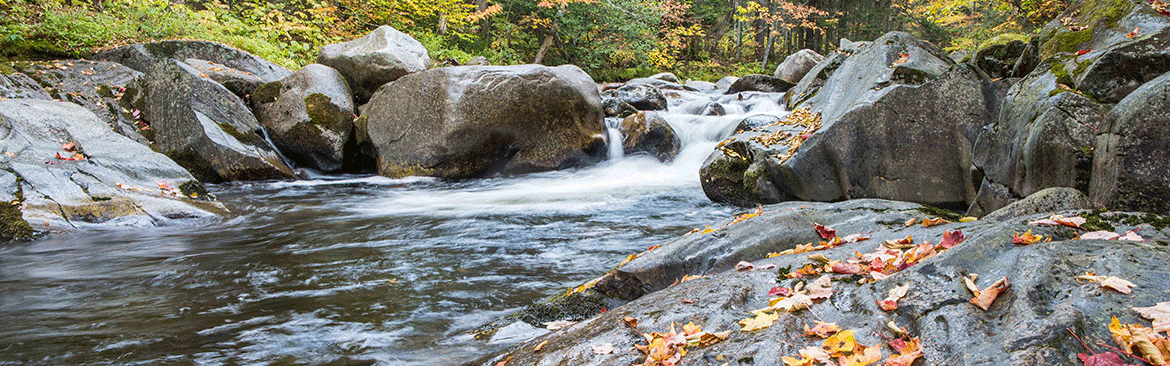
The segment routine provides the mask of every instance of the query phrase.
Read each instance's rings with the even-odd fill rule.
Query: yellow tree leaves
[[[757,311],[754,317],[744,319],[738,322],[742,325],[741,331],[745,332],[758,330],[770,327],[779,317],[778,312],[773,312]]]

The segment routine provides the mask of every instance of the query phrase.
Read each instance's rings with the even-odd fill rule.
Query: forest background
[[[270,0],[0,0],[0,60],[75,58],[120,45],[163,39],[200,39],[226,43],[295,70],[313,61],[322,46],[359,37],[380,25],[390,25],[415,37],[428,49],[434,62],[464,62],[481,55],[493,64],[543,63],[547,65],[576,64],[598,81],[618,81],[670,70],[682,78],[712,81],[727,75],[769,74],[784,57],[804,47],[823,53],[837,49],[838,39],[871,40],[891,30],[904,30],[950,51],[973,50],[986,42],[1029,34],[1062,12],[1071,0]]]

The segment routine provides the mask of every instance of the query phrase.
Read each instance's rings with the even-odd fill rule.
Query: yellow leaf
[[[689,323],[683,326],[684,333],[689,336],[700,332],[701,330],[701,326],[696,326],[693,322],[689,322]]]
[[[829,354],[833,356],[839,356],[845,353],[852,353],[856,344],[853,330],[846,330],[829,337],[823,343],[822,348]]]
[[[770,327],[779,317],[779,313],[775,312],[760,312],[753,318],[745,318],[738,323],[742,325],[741,331],[747,332],[748,331],[753,331]]]
[[[857,348],[852,355],[839,357],[839,366],[867,366],[880,361],[882,357],[880,347],[867,347],[860,345],[856,345]]]

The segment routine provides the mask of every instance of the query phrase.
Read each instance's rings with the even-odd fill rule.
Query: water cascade
[[[609,161],[618,160],[624,157],[623,137],[620,129],[622,120],[618,118],[606,118],[605,122],[607,130],[608,156]]]
[[[325,364],[343,359],[372,361],[379,365],[458,365],[548,331],[520,323],[502,329],[487,343],[469,335],[476,327],[604,273],[625,257],[732,215],[742,209],[710,203],[702,191],[697,171],[719,141],[728,137],[743,118],[756,114],[784,115],[779,94],[749,93],[730,95],[669,91],[669,112],[659,111],[681,138],[680,154],[668,164],[646,155],[632,154],[619,159],[621,137],[610,123],[611,159],[592,167],[527,175],[458,181],[418,178],[396,179],[360,176],[323,176],[308,180],[227,184],[208,187],[238,216],[166,227],[64,234],[11,245],[0,250],[0,318],[8,320],[0,332],[0,364]],[[711,103],[720,103],[724,116],[697,115]]]

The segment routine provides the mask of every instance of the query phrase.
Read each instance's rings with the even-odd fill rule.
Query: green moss
[[[1015,56],[1007,54],[1011,48],[1006,46],[1014,42],[1020,42],[1025,44],[1029,41],[1029,37],[1021,34],[1008,33],[997,36],[985,42],[979,46],[974,54],[984,54],[991,53],[990,56],[1002,60]]]
[[[207,191],[205,187],[201,182],[192,180],[181,184],[178,187],[181,193],[186,196],[201,200],[211,200],[211,196]],[[192,197],[192,194],[196,195]]]
[[[109,201],[113,198],[110,197],[98,196],[91,196],[91,200],[96,202]]]
[[[226,123],[218,123],[222,130],[235,138],[239,141],[246,144],[253,145],[258,145],[263,138],[255,134],[250,134],[243,133],[237,130],[233,125]]]
[[[1117,27],[1119,20],[1123,17],[1132,9],[1133,5],[1129,0],[1084,0],[1070,6],[1069,9],[1077,9],[1078,14],[1072,18],[1074,24],[1087,27],[1088,28],[1078,31],[1068,31],[1067,27],[1061,26],[1045,32],[1041,38],[1041,58],[1045,58],[1061,52],[1076,52],[1082,44],[1091,40],[1094,32],[1098,27],[1113,28]]]
[[[1089,231],[1113,231],[1116,229],[1101,215],[1106,211],[1102,209],[1098,209],[1081,216],[1086,219],[1086,223],[1081,227]]]
[[[311,123],[331,129],[338,129],[346,122],[345,119],[352,117],[343,115],[339,106],[333,104],[331,98],[320,93],[312,93],[304,99],[307,114],[310,118]]]
[[[379,174],[392,178],[401,178],[411,176],[432,176],[435,171],[415,165],[409,166],[403,166],[396,164],[391,164],[380,170]]]
[[[8,202],[0,202],[0,239],[16,239],[21,240],[31,238],[34,233],[31,227],[23,218],[19,203],[15,204]]]
[[[266,83],[258,87],[252,94],[252,100],[254,105],[259,105],[276,101],[280,93],[283,86],[281,82],[277,81]]]
[[[0,74],[7,75],[9,75],[17,73],[17,72],[13,67],[11,62],[4,61],[0,61]]]
[[[1053,60],[1052,65],[1052,71],[1055,77],[1058,84],[1063,84],[1071,87],[1074,83],[1073,79],[1070,74],[1066,69],[1063,63],[1059,60]]]
[[[930,206],[922,205],[921,207],[914,209],[925,214],[944,219],[949,221],[956,222],[963,217],[962,215],[952,211],[940,208]]]
[[[114,97],[114,94],[108,85],[103,84],[96,88],[96,93],[100,96],[104,98],[110,98]]]

